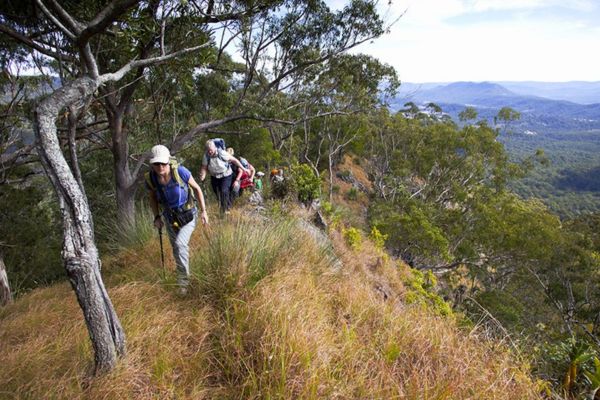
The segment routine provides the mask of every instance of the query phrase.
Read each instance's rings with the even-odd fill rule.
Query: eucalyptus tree
[[[96,57],[92,52],[90,43],[96,36],[110,28],[129,9],[136,5],[137,1],[116,1],[106,5],[86,22],[73,16],[56,2],[50,2],[50,10],[42,1],[37,4],[48,20],[47,24],[59,29],[78,50],[79,68],[79,77],[64,85],[41,100],[34,113],[35,129],[40,160],[56,192],[62,216],[64,240],[62,254],[66,271],[83,312],[95,354],[96,371],[101,372],[113,368],[119,355],[125,354],[125,335],[102,281],[100,260],[94,237],[93,224],[89,205],[78,176],[76,158],[69,166],[62,151],[57,132],[57,120],[61,111],[67,109],[72,112],[85,106],[96,91],[105,83],[118,80],[133,70],[175,57],[182,53],[161,54],[156,57],[130,61],[113,72],[100,74]],[[33,45],[49,54],[61,54],[62,48],[44,48],[45,42],[31,43],[31,39],[4,25],[3,30],[29,45]],[[201,44],[184,51],[194,51],[205,45]]]
[[[255,2],[201,1],[156,1],[116,2],[111,15],[123,15],[110,26],[96,27],[85,33],[86,46],[95,58],[99,73],[113,70],[133,57],[141,59],[183,49],[189,43],[203,43],[205,48],[186,57],[181,56],[169,63],[168,76],[174,82],[185,82],[193,79],[202,87],[203,80],[223,76],[227,86],[220,86],[218,93],[207,93],[212,99],[221,96],[231,99],[220,104],[217,111],[187,107],[189,123],[181,126],[184,131],[174,135],[161,132],[160,137],[175,152],[191,144],[205,133],[225,124],[240,120],[275,121],[276,110],[266,110],[273,96],[286,91],[311,67],[324,63],[347,50],[384,33],[386,27],[376,11],[376,1],[355,1],[334,12],[324,2],[304,1],[259,1]],[[140,87],[149,83],[147,65],[137,65],[122,78],[120,86],[113,81],[104,83],[98,90],[98,99],[105,113],[104,123],[110,132],[109,146],[112,153],[118,214],[121,221],[132,219],[135,192],[140,180],[142,167],[147,156],[141,147],[149,144],[149,138],[129,137],[135,128],[126,123],[135,111],[144,111],[144,100],[135,94]],[[45,17],[34,23],[26,23],[6,11],[0,30],[11,38],[32,49],[36,54],[55,59],[45,67],[54,67],[68,79],[88,71],[79,61],[78,52],[82,41],[68,32],[69,24],[60,18],[66,14],[72,19],[92,20],[100,5],[92,1],[79,3],[48,1],[48,7],[40,1],[22,3],[20,8]],[[167,86],[154,85],[156,90],[149,89],[145,98],[155,100],[164,95]],[[234,54],[239,62],[231,64],[226,53]],[[164,115],[155,107],[152,118],[160,118]],[[138,5],[127,10],[129,2]]]
[[[297,142],[297,160],[309,164],[316,176],[320,176],[321,170],[326,169],[329,174],[329,193],[331,197],[333,185],[333,167],[341,158],[345,149],[365,132],[366,120],[364,116],[385,105],[385,99],[394,95],[399,85],[395,69],[370,56],[359,54],[345,54],[318,68],[314,68],[300,81],[294,87],[289,98],[293,98],[299,127],[296,132]]]
[[[257,106],[274,94],[285,92],[308,68],[328,61],[346,50],[383,33],[385,29],[373,1],[354,1],[339,11],[331,11],[323,2],[305,1],[261,1],[253,2],[205,1],[115,0],[108,2],[89,1],[81,3],[52,0],[38,0],[26,2],[5,2],[0,9],[0,29],[3,41],[15,44],[10,53],[22,60],[31,60],[42,69],[52,69],[60,73],[62,86],[45,97],[36,108],[34,117],[39,158],[56,191],[63,221],[63,255],[65,267],[82,309],[94,348],[97,372],[113,368],[118,356],[125,353],[125,337],[119,321],[102,282],[99,256],[94,237],[92,217],[81,179],[75,141],[78,128],[104,123],[109,129],[119,215],[124,221],[132,218],[135,191],[147,155],[140,151],[133,155],[126,121],[136,107],[135,89],[146,81],[149,66],[174,60],[188,66],[176,70],[189,75],[192,67],[201,79],[209,71],[221,72],[226,50],[236,46],[233,50],[243,61],[231,71],[228,92],[235,100],[210,120],[197,123],[177,137],[163,138],[176,151],[194,142],[205,132],[230,122],[247,119],[260,121],[273,120],[262,116]],[[96,117],[98,104],[104,109],[106,120],[91,119],[84,114],[90,109]],[[69,137],[59,141],[57,123],[67,124]],[[69,156],[71,163],[67,163],[61,142],[70,144]]]
[[[600,346],[600,304],[598,300],[599,237],[598,218],[590,216],[568,223],[563,222],[537,199],[523,200],[509,191],[507,184],[513,178],[522,176],[531,166],[531,162],[513,163],[497,138],[499,131],[484,124],[459,127],[451,123],[428,123],[398,115],[392,116],[382,113],[374,119],[365,155],[370,161],[370,175],[373,180],[376,197],[369,210],[370,222],[389,238],[386,244],[397,255],[416,268],[454,274],[454,279],[468,282],[469,296],[480,290],[484,295],[486,309],[521,320],[514,330],[539,333],[536,323],[549,324],[548,337],[584,336]],[[512,309],[505,296],[519,306]]]

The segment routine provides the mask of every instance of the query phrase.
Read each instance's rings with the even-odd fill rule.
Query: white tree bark
[[[9,284],[5,265],[3,259],[2,254],[0,254],[0,306],[3,306],[12,302],[12,295]]]
[[[56,127],[56,119],[62,109],[80,104],[95,92],[99,81],[85,76],[56,91],[37,106],[35,111],[36,133],[38,137],[38,152],[45,170],[52,183],[58,198],[62,217],[64,240],[62,254],[67,274],[82,309],[95,354],[96,373],[107,371],[115,366],[117,357],[125,353],[125,338],[123,330],[105,288],[100,274],[101,264],[94,238],[92,217],[86,197],[66,161],[59,144]]]

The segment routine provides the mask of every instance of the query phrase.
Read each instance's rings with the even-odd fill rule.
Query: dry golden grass
[[[501,345],[478,338],[478,334],[461,331],[451,317],[436,317],[424,307],[404,303],[406,271],[386,259],[365,239],[359,251],[349,250],[338,233],[331,233],[333,248],[344,266],[334,269],[323,247],[295,223],[267,222],[238,214],[224,220],[214,220],[210,236],[198,228],[193,240],[194,256],[191,263],[197,278],[191,297],[179,298],[161,276],[157,240],[133,252],[124,252],[105,260],[110,293],[127,335],[128,354],[113,372],[101,377],[91,377],[91,347],[75,297],[67,283],[36,290],[0,311],[0,398],[15,399],[408,399],[528,399],[539,398],[526,368]],[[172,269],[170,250],[167,246],[168,269]],[[216,237],[222,247],[214,249]]]

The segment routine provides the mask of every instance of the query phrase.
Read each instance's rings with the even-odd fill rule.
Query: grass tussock
[[[186,298],[178,297],[157,271],[157,243],[142,244],[137,258],[124,251],[106,261],[110,294],[127,334],[128,354],[113,372],[99,377],[90,377],[93,356],[76,298],[67,284],[36,290],[0,312],[0,398],[129,399],[502,399],[538,399],[527,369],[500,344],[479,339],[477,333],[461,331],[451,317],[438,316],[421,304],[406,304],[406,271],[395,266],[365,239],[359,252],[350,249],[340,235],[333,233],[329,244],[317,239],[293,219],[275,220],[238,215],[224,220],[214,219],[211,229],[198,228],[192,241],[193,292]],[[327,249],[333,247],[342,265],[332,268]],[[169,271],[173,268],[169,247],[168,251]]]

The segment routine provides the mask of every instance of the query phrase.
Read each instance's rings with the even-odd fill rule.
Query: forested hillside
[[[600,218],[598,206],[596,130],[548,131],[547,151],[538,151],[538,135],[515,133],[515,126],[543,120],[512,108],[514,97],[493,85],[479,87],[478,96],[499,95],[485,115],[473,107],[451,110],[432,102],[421,108],[413,102],[394,109],[399,80],[393,67],[352,49],[384,34],[397,19],[386,20],[375,1],[354,1],[334,9],[320,2],[119,1],[41,2],[6,2],[0,6],[2,93],[0,137],[0,363],[0,394],[20,398],[437,398],[460,399],[593,398],[600,385]],[[177,230],[166,198],[162,218],[144,173],[159,169],[167,184],[190,190],[207,198],[208,225],[198,224],[192,236],[190,286],[180,286],[167,236],[156,234],[164,221]],[[261,191],[248,186],[230,214],[214,195],[210,177],[202,182],[201,163],[212,148],[211,138],[220,138],[265,175]],[[523,104],[547,104],[543,117],[566,121],[559,105],[528,98]],[[185,183],[170,175],[178,164],[190,169]],[[150,151],[156,143],[166,146],[166,159]],[[228,172],[228,157],[219,156]]]
[[[597,82],[578,82],[559,84],[525,83],[457,82],[451,84],[407,85],[391,104],[393,110],[406,109],[404,105],[408,100],[427,113],[427,104],[432,102],[457,123],[462,124],[461,115],[468,107],[477,115],[471,122],[483,120],[502,131],[501,138],[513,160],[523,160],[540,149],[544,151],[548,163],[535,169],[524,179],[515,180],[510,186],[523,198],[538,198],[562,217],[573,217],[587,213],[600,211],[600,193],[598,189],[598,175],[596,170],[600,163],[598,148],[600,141],[600,95]],[[519,117],[505,125],[495,119],[502,107],[509,107],[519,113]],[[586,102],[582,104],[564,100],[567,98]],[[592,102],[585,99],[597,99]]]

